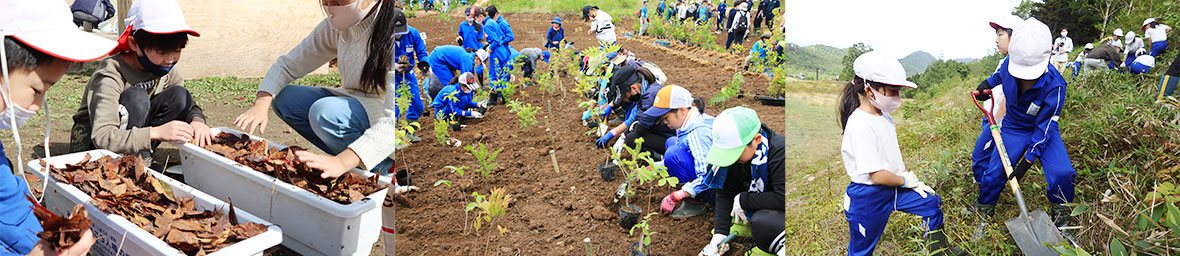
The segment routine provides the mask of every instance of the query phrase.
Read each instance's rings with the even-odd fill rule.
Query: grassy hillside
[[[1180,189],[1176,188],[1180,174],[1180,110],[1154,103],[1154,86],[1164,68],[1158,67],[1151,74],[1139,76],[1105,71],[1089,74],[1071,81],[1060,123],[1060,130],[1077,173],[1074,224],[1081,227],[1075,232],[1083,250],[1095,255],[1119,255],[1120,249],[1137,251],[1138,255],[1162,255],[1180,246]],[[970,237],[978,221],[969,209],[978,192],[970,170],[970,154],[980,130],[980,115],[967,94],[994,68],[994,56],[967,64],[968,75],[927,80],[921,92],[909,94],[901,110],[895,113],[900,145],[908,168],[915,171],[942,196],[946,228],[953,244],[963,247],[974,255],[1016,255],[1020,253],[1002,223],[990,225],[986,238],[973,242]],[[839,254],[845,251],[848,231],[840,206],[848,180],[839,157],[839,129],[835,124],[834,100],[830,103],[790,105],[788,128],[813,129],[801,132],[806,149],[797,149],[807,160],[794,160],[788,179],[795,186],[788,194],[788,214],[802,216],[787,223],[788,237],[810,237],[790,245],[788,250],[824,254]],[[879,255],[897,255],[921,252],[923,231],[920,218],[911,214],[895,213],[877,249]],[[1044,193],[1046,184],[1039,163],[1021,183],[1031,208],[1048,210],[1049,204]],[[1019,214],[1010,190],[1002,193],[996,216],[1005,220]],[[791,126],[792,115],[817,124],[821,127]],[[825,146],[817,146],[808,136],[830,139]],[[831,100],[838,94],[838,90],[829,90]],[[945,72],[933,66],[927,72]],[[1172,59],[1175,53],[1160,58]]]
[[[803,74],[807,80],[815,80],[816,68],[820,68],[819,72],[820,80],[836,79],[843,67],[841,63],[842,58],[847,54],[847,50],[843,48],[838,48],[822,45],[800,46],[793,44],[787,44],[790,52],[787,56],[787,73],[792,75],[797,74]]]

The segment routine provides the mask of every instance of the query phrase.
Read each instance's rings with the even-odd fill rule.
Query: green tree
[[[843,57],[842,63],[844,67],[839,77],[840,81],[851,81],[854,75],[853,63],[861,54],[873,51],[872,47],[871,47],[861,42],[855,44],[847,49],[848,54]]]
[[[1031,16],[1043,22],[1050,27],[1051,31],[1055,34],[1063,28],[1068,29],[1070,36],[1076,44],[1083,42],[1095,42],[1102,34],[1101,28],[1102,20],[1100,16],[1092,6],[1092,2],[1098,2],[1102,0],[1086,0],[1082,1],[1064,0],[1047,0],[1043,2],[1035,3],[1034,7],[1031,11]]]
[[[1036,2],[1029,0],[1022,0],[1020,4],[1014,8],[1011,14],[1019,17],[1022,19],[1027,19],[1032,16],[1032,12],[1035,8]]]

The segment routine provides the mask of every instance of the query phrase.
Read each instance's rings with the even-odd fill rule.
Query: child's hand
[[[193,138],[192,142],[199,147],[203,147],[210,144],[213,138],[212,132],[211,131],[204,121],[194,121],[189,124],[193,130]]]
[[[171,121],[162,125],[150,128],[150,138],[154,141],[178,141],[185,142],[190,141],[193,137],[193,128],[188,123],[181,121]]]

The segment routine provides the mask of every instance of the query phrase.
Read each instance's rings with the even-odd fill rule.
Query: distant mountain
[[[953,59],[953,61],[955,61],[966,64],[979,60],[978,58],[960,58],[958,59]]]
[[[934,56],[926,52],[922,51],[917,51],[901,59],[899,59],[908,76],[923,73],[929,65],[937,60]]]
[[[843,68],[842,61],[843,57],[847,55],[847,49],[821,45],[801,46],[794,44],[788,44],[788,52],[786,59],[788,74],[800,74],[804,76],[808,79],[814,79],[818,67],[820,79],[824,79],[831,80],[836,78]]]

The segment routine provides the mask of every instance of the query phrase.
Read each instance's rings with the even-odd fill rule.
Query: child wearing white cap
[[[1140,49],[1134,54],[1138,56],[1134,60],[1128,67],[1128,68],[1132,74],[1144,74],[1150,71],[1154,67],[1155,61],[1155,57],[1147,54],[1146,49]]]
[[[897,140],[895,123],[889,113],[899,110],[902,103],[900,88],[917,88],[916,84],[906,80],[905,71],[897,60],[876,52],[868,52],[859,56],[853,63],[855,78],[846,85],[840,99],[839,110],[843,133],[841,152],[843,163],[851,181],[846,190],[843,207],[848,224],[850,239],[847,255],[872,255],[892,212],[901,211],[922,216],[927,233],[928,252],[942,251],[937,255],[957,255],[962,252],[956,248],[950,248],[943,230],[943,216],[941,199],[932,188],[923,183],[913,171],[906,169]]]
[[[72,16],[64,1],[0,1],[0,79],[0,129],[11,130],[17,153],[14,163],[0,149],[0,255],[85,255],[96,241],[89,229],[79,231],[80,240],[68,248],[54,248],[53,243],[38,238],[38,233],[44,230],[33,211],[31,202],[32,190],[24,179],[23,152],[18,128],[24,124],[42,108],[47,108],[46,101],[50,87],[60,79],[74,62],[89,62],[105,56],[115,46],[115,42],[79,31],[72,21]],[[50,134],[46,130],[46,144]],[[47,121],[45,129],[52,127]],[[44,156],[49,157],[48,148]],[[18,171],[12,170],[15,164]]]
[[[1000,130],[1009,158],[1013,164],[1013,175],[1007,176],[998,151],[992,151],[989,167],[980,183],[980,191],[976,204],[995,206],[1008,179],[1022,177],[1031,167],[1035,161],[1040,160],[1048,185],[1045,197],[1054,205],[1050,207],[1055,224],[1059,227],[1067,226],[1071,220],[1069,207],[1064,205],[1073,201],[1075,172],[1060,136],[1058,124],[1066,93],[1066,81],[1048,62],[1051,42],[1049,29],[1045,24],[1035,19],[1030,19],[1012,35],[1009,59],[1002,65],[1000,74],[996,74],[1002,82],[1002,89],[1009,98],[1006,104],[1010,112],[1004,118]]]
[[[1125,60],[1121,66],[1127,66],[1134,62],[1138,55],[1136,54],[1138,50],[1143,49],[1145,50],[1143,40],[1136,36],[1135,32],[1131,31],[1128,31],[1125,37],[1126,47],[1123,51],[1123,55],[1125,56]]]
[[[992,138],[987,120],[981,120],[982,126],[980,134],[977,138],[972,154],[972,171],[976,184],[980,181],[984,171],[988,168],[990,153],[992,150]],[[999,54],[1005,54],[1005,59],[1000,61],[997,65],[996,70],[993,74],[997,74],[1004,61],[1006,61],[1010,42],[1010,37],[1015,29],[1025,21],[1015,16],[1007,15],[988,23],[996,32],[996,43]],[[1002,90],[998,89],[1001,82],[997,78],[993,77],[988,80],[980,83],[976,90],[982,93],[985,90],[990,89],[991,93],[990,97],[983,100],[982,107],[994,110],[996,119],[1002,119],[1006,109],[1004,105],[1005,98]],[[992,211],[991,208],[981,208],[978,206],[972,208],[974,211],[981,212],[980,215],[990,215]],[[978,236],[980,229],[977,229],[975,236]]]
[[[458,76],[456,83],[447,86],[442,90],[438,94],[432,101],[431,105],[435,110],[434,119],[445,120],[449,123],[451,129],[459,132],[463,126],[459,121],[465,118],[483,118],[484,111],[473,111],[470,109],[475,109],[486,110],[487,105],[487,101],[473,102],[473,93],[481,87],[473,73],[467,72]]]
[[[1167,35],[1172,29],[1171,27],[1160,23],[1160,22],[1153,18],[1147,18],[1144,22],[1140,29],[1145,31],[1144,34],[1146,38],[1150,39],[1151,43],[1149,46],[1151,56],[1156,57],[1164,51],[1167,47]]]
[[[1113,32],[1111,36],[1103,38],[1098,43],[1102,44],[1115,46],[1121,49],[1124,47],[1122,37],[1124,36],[1124,32],[1120,28],[1116,28]]]
[[[179,5],[173,0],[140,0],[131,5],[128,29],[122,34],[112,56],[103,60],[88,82],[82,96],[80,105],[73,117],[74,123],[71,133],[70,152],[77,152],[95,149],[105,149],[121,154],[138,154],[150,162],[151,152],[162,142],[192,142],[203,147],[213,139],[203,112],[190,93],[183,85],[183,79],[179,71],[173,68],[179,60],[190,35],[199,36],[197,32],[187,25]]]
[[[396,86],[387,76],[391,71],[402,69],[402,64],[393,59],[395,47],[408,47],[393,39],[395,35],[410,33],[405,16],[392,0],[364,1],[360,0],[322,1],[327,17],[316,26],[302,42],[285,55],[279,57],[261,81],[253,106],[237,117],[234,122],[238,128],[249,133],[264,132],[272,105],[276,115],[309,142],[330,155],[320,155],[305,151],[296,152],[310,167],[324,171],[323,177],[336,177],[356,167],[375,172],[384,172],[390,169],[396,140],[394,136],[398,131],[394,106]],[[290,85],[294,81],[329,62],[334,58],[338,60],[341,86],[336,88]]]

